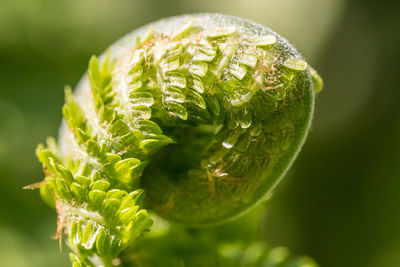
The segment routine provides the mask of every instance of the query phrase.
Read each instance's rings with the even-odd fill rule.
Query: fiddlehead
[[[74,253],[73,259],[75,266],[112,265],[112,260],[151,225],[147,208],[165,218],[192,226],[210,225],[228,220],[243,213],[265,197],[277,183],[292,162],[304,141],[312,117],[314,98],[313,83],[308,65],[288,42],[269,29],[245,20],[227,16],[203,14],[174,18],[149,25],[130,34],[112,46],[107,54],[98,59],[94,57],[90,60],[88,72],[73,95],[70,89],[66,89],[66,103],[63,109],[64,121],[60,136],[60,151],[54,143],[47,148],[39,146],[37,154],[44,167],[46,179],[40,190],[44,199],[56,207],[59,215],[59,234],[65,229]],[[143,197],[143,188],[148,196]],[[319,76],[312,70],[313,77]]]

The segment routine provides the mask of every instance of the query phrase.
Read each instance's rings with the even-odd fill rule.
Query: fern
[[[118,255],[137,240],[152,224],[148,209],[164,218],[188,226],[203,226],[224,223],[244,213],[268,196],[292,163],[305,139],[313,113],[314,90],[319,91],[323,81],[287,41],[267,28],[242,19],[221,15],[199,14],[160,21],[133,32],[111,47],[109,51],[99,59],[95,57],[91,58],[87,75],[83,78],[74,95],[70,88],[66,88],[66,103],[63,108],[64,121],[58,147],[52,140],[47,147],[40,145],[35,153],[43,164],[46,177],[40,189],[43,199],[58,210],[58,234],[66,233],[73,253],[71,257],[74,266],[115,266]],[[244,245],[230,245],[233,250],[248,251]],[[270,252],[260,251],[267,262]],[[239,251],[234,260],[244,257]]]

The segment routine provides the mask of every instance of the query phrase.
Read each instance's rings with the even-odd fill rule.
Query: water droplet
[[[237,142],[240,135],[241,134],[236,131],[235,131],[229,135],[222,143],[223,146],[228,149],[232,148],[236,143]]]
[[[252,117],[250,113],[247,109],[243,109],[239,117],[240,123],[239,121],[240,126],[244,129],[246,129],[250,127],[252,122]]]
[[[233,144],[230,143],[226,141],[225,140],[222,144],[224,147],[229,149],[233,147]]]

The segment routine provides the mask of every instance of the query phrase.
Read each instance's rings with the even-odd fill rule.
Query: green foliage
[[[271,247],[257,237],[259,234],[259,219],[265,207],[262,207],[255,210],[238,220],[216,227],[209,229],[186,229],[179,225],[171,224],[157,217],[153,217],[155,222],[151,232],[138,241],[137,245],[128,249],[121,254],[120,258],[122,262],[122,266],[140,266],[144,267],[157,266],[169,266],[173,267],[186,266],[197,267],[208,266],[251,267],[317,267],[317,265],[313,260],[306,256],[292,256],[286,247]]]
[[[58,210],[58,235],[65,229],[73,253],[71,257],[74,266],[112,266],[120,253],[136,241],[152,224],[146,209],[151,210],[165,218],[191,226],[218,224],[238,216],[265,198],[290,166],[305,139],[312,117],[314,94],[323,85],[315,72],[311,73],[315,81],[320,81],[314,88],[308,65],[286,41],[268,29],[234,18],[203,15],[191,20],[185,17],[173,19],[171,23],[183,24],[182,28],[166,34],[157,31],[160,25],[150,29],[143,38],[134,33],[128,39],[136,40],[135,49],[113,48],[100,60],[92,56],[87,74],[74,96],[70,88],[66,88],[66,101],[63,111],[66,126],[61,131],[60,149],[50,142],[47,148],[40,144],[35,154],[43,164],[46,177],[41,190],[43,199]],[[240,243],[219,244],[207,251],[218,251],[214,264],[231,265],[240,261],[245,266],[259,266],[262,262],[268,266],[308,266],[298,262],[288,262],[283,250],[269,250],[262,244],[244,244]],[[215,23],[209,28],[202,28],[203,21]],[[150,262],[157,257],[149,247]],[[143,198],[145,188],[149,197]]]

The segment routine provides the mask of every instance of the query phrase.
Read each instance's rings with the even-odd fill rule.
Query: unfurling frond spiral
[[[58,146],[52,143],[47,147],[39,146],[36,154],[43,164],[46,177],[40,191],[44,200],[57,208],[59,219],[59,234],[66,233],[74,253],[71,257],[75,266],[112,266],[114,258],[152,225],[147,209],[164,218],[190,226],[201,226],[221,223],[243,213],[266,197],[284,174],[297,154],[305,139],[313,113],[314,90],[321,90],[322,81],[316,73],[287,41],[267,28],[242,19],[221,15],[199,14],[168,19],[153,23],[131,33],[116,43],[101,58],[91,57],[88,71],[73,94],[70,88],[66,88],[66,103],[63,108],[64,121]]]

